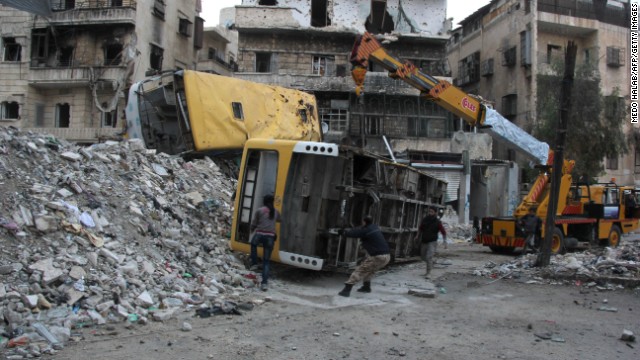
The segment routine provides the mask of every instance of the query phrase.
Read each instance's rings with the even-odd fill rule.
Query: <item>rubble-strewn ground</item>
[[[0,354],[7,358],[114,359],[384,359],[400,357],[411,359],[639,359],[638,342],[630,340],[640,332],[639,240],[626,236],[618,249],[595,249],[553,257],[548,269],[533,268],[534,255],[497,256],[481,246],[468,243],[470,227],[454,224],[445,216],[451,247],[440,251],[438,268],[430,282],[421,277],[425,265],[415,262],[386,268],[373,282],[373,294],[354,293],[350,299],[336,296],[347,275],[318,273],[277,266],[268,293],[255,289],[257,274],[246,270],[239,255],[229,252],[227,243],[231,219],[231,196],[235,185],[232,162],[206,159],[188,162],[144,149],[138,140],[81,147],[45,136],[0,127],[0,317]]]

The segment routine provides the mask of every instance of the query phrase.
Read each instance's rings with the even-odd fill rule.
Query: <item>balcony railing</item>
[[[135,9],[137,4],[135,0],[70,0],[52,0],[51,5],[52,11],[64,11],[76,9],[99,9],[119,7],[127,7]]]
[[[623,7],[604,6],[600,9],[596,9],[592,0],[591,2],[576,0],[539,0],[537,6],[538,11],[581,18],[597,20],[609,24],[625,27],[629,27],[630,23],[628,3],[622,3]]]
[[[24,128],[25,131],[30,131],[42,134],[47,134],[52,135],[57,138],[65,139],[69,141],[76,142],[93,143],[98,142],[103,139],[114,139],[118,137],[118,134],[122,133],[122,128],[111,128],[107,127],[101,128],[95,128],[87,127],[85,128]]]
[[[90,80],[96,80],[100,79],[104,80],[117,79],[121,79],[126,69],[124,66],[120,67],[105,67],[97,66],[92,68],[88,67],[31,67],[29,73],[29,83],[34,87],[45,86],[58,86],[81,85],[89,83]]]

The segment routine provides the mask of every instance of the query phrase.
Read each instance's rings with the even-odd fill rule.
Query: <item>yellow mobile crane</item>
[[[378,63],[388,71],[390,77],[402,80],[421,91],[421,95],[465,120],[469,125],[481,128],[495,139],[517,149],[523,154],[544,168],[525,197],[515,211],[513,217],[493,218],[483,218],[481,224],[476,225],[476,241],[498,252],[508,252],[525,245],[525,236],[517,221],[532,207],[536,207],[538,216],[542,219],[546,217],[549,200],[550,184],[550,170],[553,163],[553,153],[547,144],[536,139],[473,96],[445,81],[423,73],[410,62],[403,62],[389,54],[371,33],[366,33],[357,38],[351,53],[352,73],[358,95],[362,92],[369,60]],[[638,197],[634,188],[617,186],[614,182],[596,185],[572,184],[571,172],[575,164],[574,160],[563,160],[559,200],[551,250],[555,253],[562,253],[568,248],[577,246],[579,242],[599,243],[614,246],[619,244],[621,234],[636,230],[639,226],[638,213],[625,199]]]

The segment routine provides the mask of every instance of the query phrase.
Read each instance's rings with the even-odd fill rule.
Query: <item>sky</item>
[[[453,26],[456,29],[458,23],[469,15],[490,2],[490,0],[475,0],[471,1],[467,0],[448,0],[447,18],[454,17]],[[214,26],[218,24],[220,9],[241,4],[242,0],[202,0],[202,6],[203,10],[201,15],[205,20],[205,26],[207,27]]]

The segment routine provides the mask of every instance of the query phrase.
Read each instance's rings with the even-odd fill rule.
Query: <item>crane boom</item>
[[[403,62],[387,53],[382,46],[371,33],[367,32],[357,38],[351,53],[350,61],[353,65],[352,76],[356,84],[356,92],[359,96],[362,91],[369,61],[373,61],[379,64],[388,71],[390,77],[402,80],[420,91],[421,95],[466,121],[469,125],[482,128],[495,139],[517,149],[526,156],[540,164],[547,164],[549,157],[549,145],[536,139],[519,127],[503,117],[496,111],[486,106],[474,96],[463,91],[449,82],[421,72],[415,65],[407,61]]]

